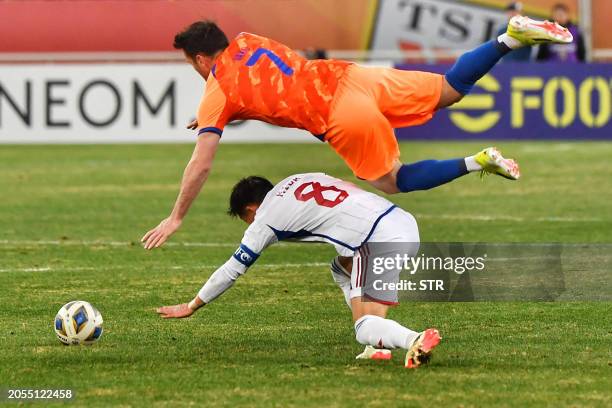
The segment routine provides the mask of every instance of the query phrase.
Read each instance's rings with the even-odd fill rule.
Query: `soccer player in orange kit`
[[[209,21],[198,21],[174,37],[174,48],[183,50],[187,60],[207,83],[193,127],[198,129],[198,139],[191,159],[185,170],[179,195],[171,214],[155,228],[146,233],[142,240],[146,249],[159,247],[176,231],[207,178],[225,125],[234,120],[255,119],[281,126],[305,129],[332,147],[357,176],[383,192],[390,194],[431,189],[473,171],[492,173],[516,180],[520,175],[517,163],[504,157],[494,148],[488,148],[473,156],[448,160],[428,160],[407,164],[399,162],[399,148],[393,128],[420,125],[431,119],[436,110],[452,105],[470,91],[475,82],[487,73],[502,57],[513,49],[537,43],[568,43],[572,41],[571,33],[556,23],[535,21],[523,16],[517,16],[510,20],[507,32],[460,57],[446,75],[375,67],[366,67],[344,61],[330,60],[307,60],[291,49],[271,39],[248,33],[241,33],[230,42],[217,25]]]

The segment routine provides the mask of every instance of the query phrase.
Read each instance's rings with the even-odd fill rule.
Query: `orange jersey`
[[[199,107],[197,117],[199,133],[210,132],[221,134],[225,125],[234,120],[254,119],[285,127],[292,127],[304,129],[318,136],[323,135],[327,131],[330,108],[339,80],[351,63],[342,61],[326,60],[307,60],[288,47],[273,40],[248,33],[240,33],[216,59],[207,81],[206,89]]]

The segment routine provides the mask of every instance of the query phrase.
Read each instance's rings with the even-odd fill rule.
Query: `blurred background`
[[[199,0],[76,0],[72,1],[8,0],[0,3],[0,143],[25,143],[192,142],[195,134],[184,127],[193,117],[205,84],[172,47],[173,35],[197,19],[215,19],[230,37],[244,30],[270,37],[302,51],[308,58],[339,58],[365,63],[441,72],[462,52],[497,36],[512,15],[520,13],[536,18],[556,19],[572,31],[577,41],[569,46],[533,47],[512,53],[476,86],[474,93],[424,126],[397,130],[399,139],[612,139],[610,123],[611,108],[612,63],[612,32],[606,26],[612,16],[612,0],[527,0],[519,3],[502,0]],[[300,130],[276,128],[260,122],[236,123],[224,134],[223,141],[317,141]]]

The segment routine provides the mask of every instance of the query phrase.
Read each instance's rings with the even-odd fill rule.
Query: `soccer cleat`
[[[510,19],[507,29],[507,34],[512,37],[518,40],[525,45],[532,45],[544,43],[553,43],[568,44],[573,41],[573,36],[568,29],[555,22],[547,21],[539,21],[531,19],[525,16],[516,16]]]
[[[416,368],[423,364],[425,364],[429,362],[431,358],[431,352],[440,342],[441,338],[437,329],[429,328],[420,334],[415,340],[410,348],[407,352],[405,360],[405,368]]]
[[[481,176],[482,177],[486,174],[496,174],[511,180],[518,180],[520,177],[520,172],[518,163],[511,159],[505,159],[497,148],[493,147],[490,147],[483,150],[474,156],[475,161],[482,167]]]
[[[392,354],[390,350],[384,349],[377,349],[370,345],[367,345],[362,353],[356,356],[356,359],[384,360],[388,360],[392,358]]]

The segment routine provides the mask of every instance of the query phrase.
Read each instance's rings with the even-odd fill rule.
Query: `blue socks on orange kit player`
[[[420,190],[427,190],[449,182],[469,172],[466,163],[466,159],[437,160],[427,160],[409,164],[402,165],[397,174],[396,183],[400,192],[408,192]]]
[[[503,33],[495,40],[485,43],[473,50],[462,55],[445,75],[447,82],[456,90],[463,95],[469,93],[476,82],[492,69],[501,58],[513,49],[522,46],[521,42]],[[430,189],[449,182],[468,173],[480,169],[471,156],[464,159],[438,160],[427,160],[415,163],[402,165],[397,175],[397,187],[402,192]]]
[[[445,75],[447,82],[457,91],[463,95],[468,94],[475,83],[493,68],[499,60],[514,48],[522,45],[518,41],[506,35],[502,35],[499,39],[493,40],[483,44],[473,50],[462,55]]]

